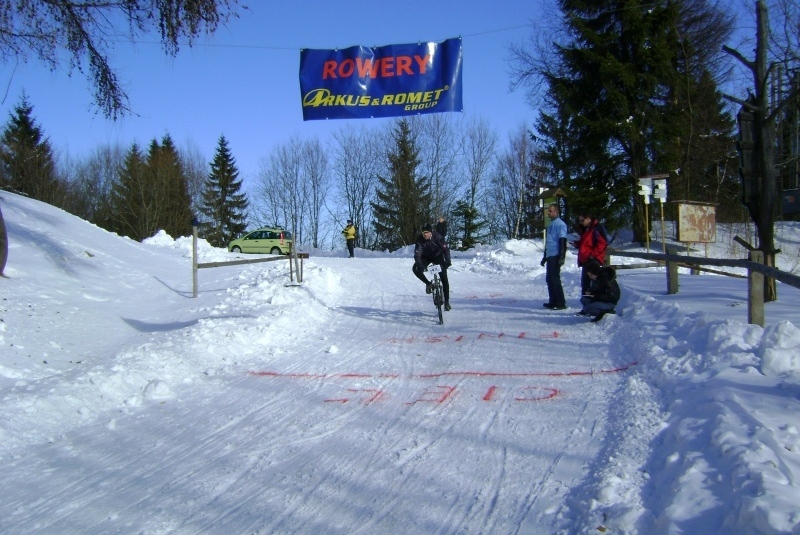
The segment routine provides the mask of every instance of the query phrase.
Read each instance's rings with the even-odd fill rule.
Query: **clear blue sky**
[[[128,92],[134,114],[114,122],[104,118],[93,103],[91,85],[78,71],[69,76],[66,67],[54,73],[35,61],[20,65],[0,64],[0,125],[4,125],[24,90],[34,108],[34,116],[58,153],[80,159],[102,144],[129,146],[135,141],[143,146],[169,132],[177,146],[193,145],[210,161],[221,133],[225,135],[244,179],[254,177],[260,159],[289,138],[330,140],[331,133],[342,128],[383,125],[392,119],[303,121],[298,76],[300,48],[342,48],[355,45],[372,46],[463,38],[463,86],[464,116],[483,117],[497,133],[502,146],[521,125],[532,126],[537,111],[528,103],[524,90],[509,91],[509,44],[525,42],[535,30],[547,29],[554,0],[505,0],[494,2],[475,0],[450,0],[388,4],[361,0],[338,2],[312,0],[287,7],[285,3],[245,0],[251,8],[209,38],[201,38],[192,48],[184,47],[175,59],[165,55],[155,38],[135,45],[121,39],[111,53],[111,62]],[[754,3],[749,0],[732,0],[735,9],[752,12]],[[752,21],[740,18],[741,30],[752,36]],[[748,57],[753,51],[746,46],[740,50]]]
[[[502,144],[521,124],[531,125],[536,115],[522,90],[509,92],[509,43],[526,41],[550,0],[506,0],[490,3],[477,0],[448,0],[436,2],[385,3],[357,0],[333,2],[315,0],[294,4],[250,0],[250,9],[209,38],[202,38],[193,48],[183,47],[176,59],[166,56],[156,41],[135,44],[119,41],[110,59],[130,97],[130,107],[137,113],[114,122],[104,118],[93,103],[90,84],[78,71],[69,76],[66,68],[54,73],[35,61],[21,65],[0,65],[0,79],[7,88],[0,109],[0,123],[5,124],[24,89],[34,109],[34,116],[57,152],[79,159],[103,144],[120,144],[127,148],[134,140],[143,146],[169,132],[178,147],[191,143],[210,161],[220,135],[225,134],[243,177],[255,176],[260,158],[267,156],[272,148],[292,137],[328,140],[332,132],[341,128],[384,124],[392,119],[316,121],[303,122],[298,77],[300,48],[341,48],[356,45],[375,46],[463,37],[463,95],[465,116],[483,116],[496,131]]]

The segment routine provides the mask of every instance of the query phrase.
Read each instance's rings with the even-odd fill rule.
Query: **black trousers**
[[[591,280],[588,275],[587,269],[586,269],[588,265],[584,264],[581,269],[581,295],[584,295],[588,293],[591,282]]]
[[[442,270],[440,274],[439,274],[442,284],[445,302],[449,302],[449,282],[447,274],[447,269],[444,265],[440,264]],[[424,261],[421,270],[416,263],[413,265],[412,270],[416,277],[427,284],[430,282],[424,275],[424,270],[433,262]]]
[[[354,257],[354,253],[355,239],[347,239],[346,241],[349,254],[349,257]]]
[[[561,268],[558,256],[551,256],[546,258],[546,282],[548,290],[549,302],[551,305],[561,307],[566,305],[564,293],[560,275]]]

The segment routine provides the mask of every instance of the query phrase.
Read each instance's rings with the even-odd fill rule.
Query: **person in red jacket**
[[[581,291],[582,295],[587,294],[591,281],[587,273],[587,264],[591,259],[596,260],[601,266],[604,262],[608,242],[607,235],[597,219],[590,212],[582,212],[578,218],[581,229],[580,239],[572,244],[578,249],[578,265],[581,269]]]

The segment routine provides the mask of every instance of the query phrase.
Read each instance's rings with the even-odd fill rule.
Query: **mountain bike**
[[[442,283],[439,274],[442,270],[440,265],[436,264],[432,264],[425,270],[433,275],[432,283],[432,295],[434,304],[438,312],[439,324],[443,326],[443,313],[444,295]]]

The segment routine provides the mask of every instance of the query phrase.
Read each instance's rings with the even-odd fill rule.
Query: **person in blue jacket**
[[[546,229],[545,248],[541,264],[546,267],[546,281],[549,300],[542,305],[549,310],[563,310],[567,308],[562,284],[560,276],[561,266],[564,266],[567,244],[567,225],[560,218],[560,212],[557,204],[550,204],[547,209],[547,214],[551,221]]]

